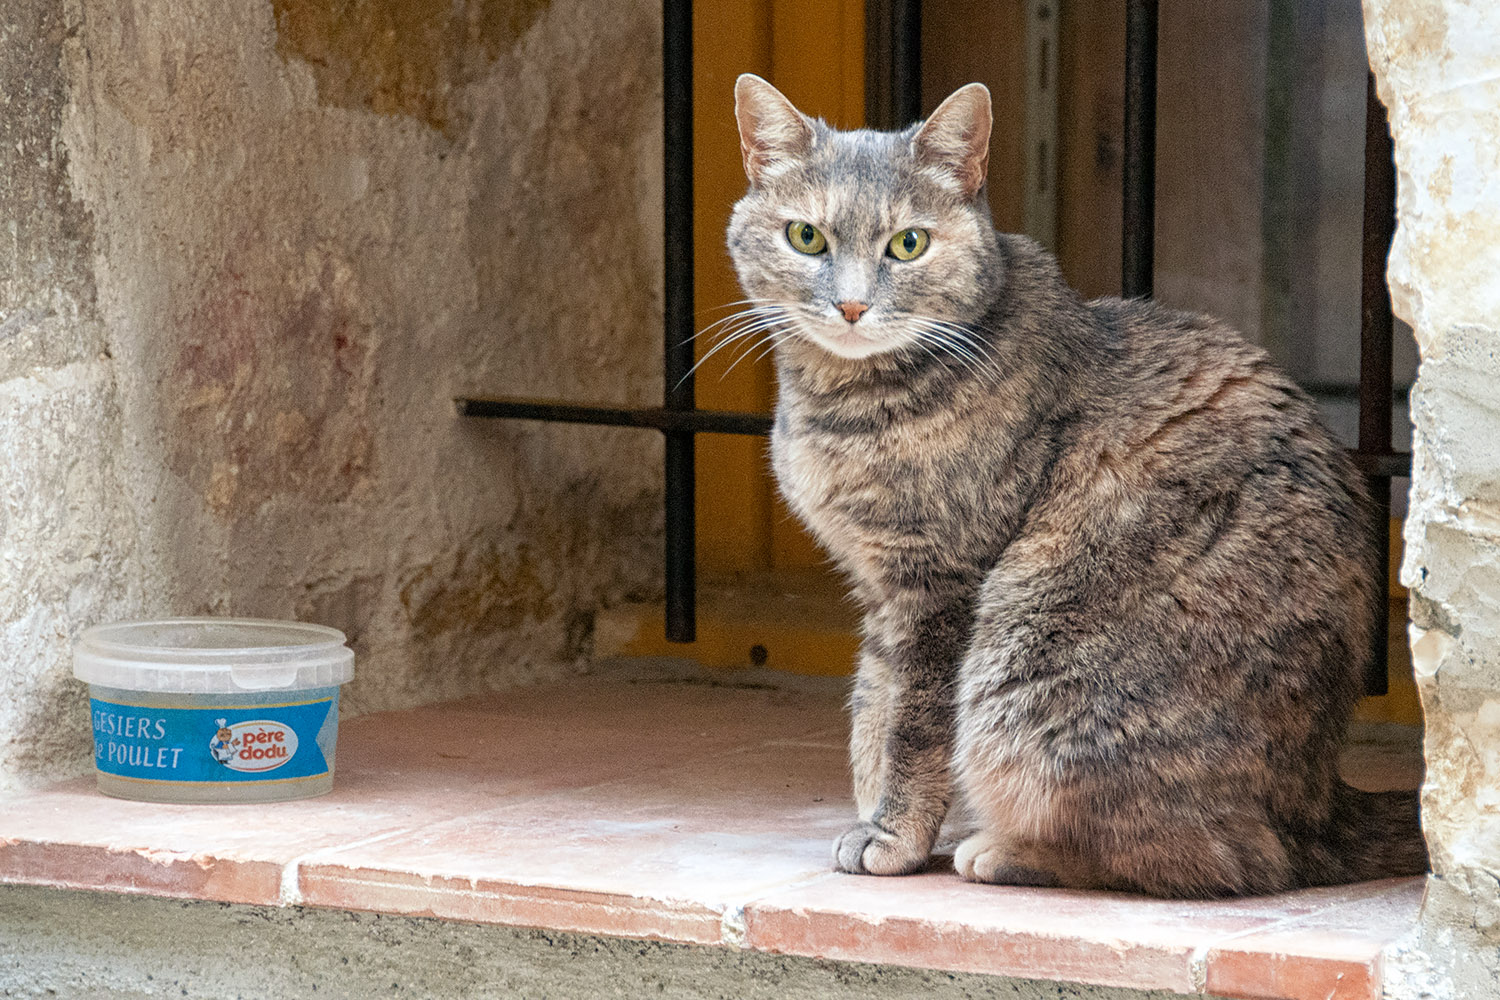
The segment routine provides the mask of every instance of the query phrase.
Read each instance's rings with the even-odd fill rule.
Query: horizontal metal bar
[[[1299,382],[1299,386],[1310,395],[1318,398],[1348,400],[1355,400],[1359,398],[1361,388],[1358,382],[1308,380]],[[1396,395],[1392,405],[1398,402],[1404,403],[1412,387],[1409,383],[1392,383],[1392,392]]]
[[[1376,453],[1364,452],[1357,449],[1349,449],[1348,455],[1358,470],[1368,476],[1383,478],[1409,477],[1411,473],[1411,454],[1404,452],[1390,452]]]
[[[455,400],[459,416],[531,420],[656,429],[665,432],[714,433],[767,436],[774,420],[770,414],[715,410],[671,410],[664,408],[619,408],[579,405],[552,401],[509,398],[459,398]]]
[[[455,402],[460,416],[532,420],[655,429],[661,431],[677,431],[764,436],[769,434],[773,421],[770,414],[714,410],[673,411],[662,408],[616,408],[570,404],[551,401],[504,398],[457,398]],[[1352,448],[1347,452],[1358,470],[1366,475],[1388,478],[1410,476],[1411,454],[1406,452],[1367,453]]]

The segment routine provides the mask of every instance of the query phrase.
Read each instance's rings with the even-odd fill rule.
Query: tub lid
[[[85,630],[74,643],[74,675],[87,683],[122,689],[161,692],[203,693],[314,688],[346,683],[353,677],[353,653],[339,629],[294,621],[222,618],[173,618],[98,625]]]

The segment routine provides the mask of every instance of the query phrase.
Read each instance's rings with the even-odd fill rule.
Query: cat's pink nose
[[[837,304],[847,322],[853,323],[857,321],[869,308],[868,304],[852,300]]]

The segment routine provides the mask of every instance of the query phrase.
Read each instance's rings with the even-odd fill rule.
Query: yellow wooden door
[[[694,73],[695,293],[699,330],[730,313],[726,305],[742,298],[725,251],[724,235],[731,207],[746,189],[733,110],[733,85],[740,72],[754,72],[771,81],[804,111],[847,129],[864,123],[864,0],[702,0],[694,5]],[[776,499],[768,467],[764,438],[703,434],[697,444],[699,568],[704,577],[821,564],[822,557]],[[708,360],[697,372],[697,404],[703,408],[769,411],[774,403],[774,378],[770,357],[743,356],[750,343],[731,345]],[[699,337],[698,357],[712,348],[712,336]]]

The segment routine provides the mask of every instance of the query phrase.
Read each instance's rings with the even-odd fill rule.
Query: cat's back
[[[1321,422],[1314,401],[1258,347],[1223,322],[1207,315],[1168,308],[1152,301],[1103,298],[1086,304],[1112,345],[1110,370],[1093,408],[1101,460],[1113,473],[1138,476],[1141,489],[1197,480],[1204,488],[1222,490],[1234,483],[1253,487],[1255,480],[1282,473],[1301,491],[1314,494],[1326,505],[1342,507],[1358,502],[1364,487],[1339,444]]]
[[[1374,563],[1365,486],[1341,447],[1319,421],[1315,403],[1262,350],[1216,319],[1139,300],[1099,299],[1085,304],[1104,344],[1087,385],[1071,403],[1071,438],[1047,481],[1049,486],[1006,551],[991,582],[1020,596],[1048,591],[1094,595],[1102,615],[1129,593],[1149,604],[1166,592],[1188,613],[1218,621],[1259,613],[1272,622],[1313,610],[1360,623],[1351,630],[1361,634]]]

